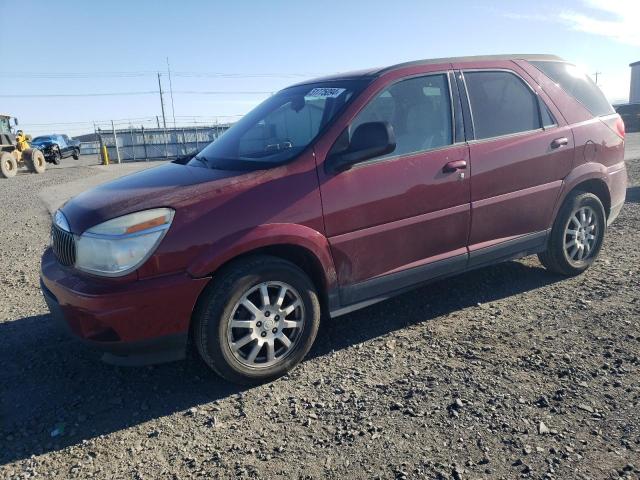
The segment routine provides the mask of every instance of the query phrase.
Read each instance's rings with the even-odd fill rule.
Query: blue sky
[[[24,129],[33,133],[66,132],[72,135],[93,131],[92,122],[116,119],[119,124],[148,124],[161,111],[158,94],[92,97],[34,97],[30,95],[136,92],[157,92],[156,70],[166,74],[166,57],[171,63],[176,123],[211,122],[217,117],[243,114],[266,97],[269,93],[186,94],[177,92],[271,92],[308,77],[423,58],[498,53],[555,53],[583,67],[588,73],[602,72],[598,81],[611,101],[627,101],[630,62],[640,60],[640,0],[485,1],[337,1],[307,2],[291,0],[250,1],[246,0],[165,2],[141,0],[99,2],[71,1],[0,0],[1,8],[13,14],[0,16],[0,111],[18,116]],[[171,100],[169,95],[164,96],[168,119],[171,119]],[[170,89],[166,75],[162,76],[163,88]],[[27,97],[6,97],[2,95],[23,95]],[[16,16],[25,21],[13,22]]]

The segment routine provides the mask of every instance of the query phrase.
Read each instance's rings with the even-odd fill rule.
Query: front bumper
[[[198,297],[210,279],[206,278],[195,279],[184,273],[140,280],[126,281],[99,278],[81,274],[72,269],[61,266],[55,258],[51,249],[47,249],[42,257],[41,268],[41,287],[46,302],[53,317],[63,322],[76,337],[105,352],[103,358],[106,362],[122,365],[140,365],[176,360],[184,357],[192,313]]]

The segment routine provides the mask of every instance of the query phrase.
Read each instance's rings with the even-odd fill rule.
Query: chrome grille
[[[76,257],[76,249],[73,234],[61,229],[53,223],[51,232],[52,248],[57,259],[62,265],[69,266],[74,265]]]

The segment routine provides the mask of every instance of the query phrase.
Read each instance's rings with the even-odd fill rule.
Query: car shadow
[[[240,393],[244,389],[222,380],[204,366],[193,354],[184,361],[150,367],[124,368],[107,365],[100,361],[99,354],[67,336],[63,327],[52,322],[49,315],[37,315],[0,324],[0,366],[0,441],[4,445],[0,452],[0,465],[31,456],[57,450],[100,436]],[[540,267],[518,262],[506,262],[428,285],[351,314],[325,321],[307,361],[403,328],[409,325],[430,321],[450,312],[530,291],[558,281],[563,278],[552,274]]]

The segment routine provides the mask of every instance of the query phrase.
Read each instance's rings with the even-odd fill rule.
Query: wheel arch
[[[576,185],[571,191],[579,191],[591,193],[597,196],[603,205],[606,218],[608,218],[611,210],[611,197],[608,186],[604,180],[597,178],[586,180]]]
[[[236,262],[249,257],[258,256],[269,256],[281,259],[290,262],[305,272],[309,277],[316,288],[318,294],[322,305],[326,306],[328,292],[327,281],[321,262],[311,251],[304,247],[294,244],[279,243],[268,245],[247,251],[235,257],[220,265],[216,272],[212,272],[212,277],[230,267]]]
[[[580,166],[570,173],[564,180],[564,185],[555,207],[553,217],[554,221],[563,204],[570,194],[576,191],[582,191],[592,193],[597,196],[602,203],[605,210],[605,214],[608,219],[611,209],[611,196],[608,179],[607,170],[603,164],[587,163]]]
[[[288,261],[299,267],[309,276],[317,290],[320,300],[325,307],[329,293],[337,287],[337,277],[328,241],[322,234],[306,226],[281,224],[257,227],[245,235],[241,235],[242,242],[236,237],[218,242],[192,263],[188,269],[189,274],[195,277],[202,277],[209,276],[213,278],[238,260],[257,255],[268,255]]]

